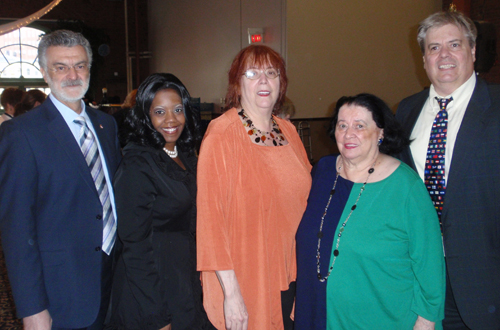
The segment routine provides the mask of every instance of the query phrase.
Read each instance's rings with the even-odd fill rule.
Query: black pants
[[[289,290],[281,292],[282,309],[284,328],[286,330],[294,330],[294,323],[290,317],[293,307],[295,297],[296,289],[296,282],[292,282],[289,286]]]

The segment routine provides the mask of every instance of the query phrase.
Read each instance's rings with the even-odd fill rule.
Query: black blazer
[[[446,261],[450,282],[459,311],[464,321],[471,329],[500,329],[500,86],[489,86],[479,77],[459,130],[455,144],[452,162],[449,172],[442,216],[444,246],[446,254]],[[396,117],[409,137],[429,94],[428,89],[403,100],[399,105]],[[415,169],[414,161],[409,146],[400,156],[403,161]]]
[[[52,317],[54,327],[81,328],[93,323],[98,313],[101,299],[102,225],[102,206],[88,167],[80,148],[64,119],[48,97],[42,105],[26,114],[4,123],[0,128],[0,227],[4,252],[18,316],[22,318],[48,309]],[[115,120],[110,116],[88,107],[86,111],[92,122],[98,138],[112,179],[121,158]]]

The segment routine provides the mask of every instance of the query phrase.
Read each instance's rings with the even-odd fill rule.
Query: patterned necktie
[[[451,96],[449,99],[443,98],[440,99],[436,97],[440,107],[440,110],[436,116],[432,126],[427,153],[424,175],[425,184],[436,209],[439,219],[442,232],[441,218],[443,207],[446,187],[445,174],[445,157],[447,133],[448,115],[446,109],[447,105],[454,99]]]
[[[102,164],[97,145],[97,141],[94,136],[94,135],[87,125],[84,117],[79,116],[73,121],[77,124],[81,126],[79,142],[81,149],[91,173],[93,179],[103,208],[103,233],[102,250],[109,255],[116,239],[116,223],[114,215],[112,211],[112,206],[110,202],[110,197],[108,188],[104,174]]]

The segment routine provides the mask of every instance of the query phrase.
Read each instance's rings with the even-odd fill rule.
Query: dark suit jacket
[[[48,97],[42,105],[26,114],[3,124],[0,128],[0,227],[4,252],[18,316],[22,318],[48,309],[53,319],[53,326],[68,328],[81,328],[89,325],[95,320],[100,306],[101,290],[102,230],[102,207],[89,169],[79,146],[63,118]],[[121,158],[117,137],[116,123],[111,116],[87,107],[86,111],[92,122],[101,146],[112,179]]]
[[[500,329],[500,86],[489,86],[479,77],[459,130],[455,144],[452,162],[449,172],[442,216],[444,245],[446,253],[446,261],[450,282],[459,311],[464,321],[470,328],[483,330],[492,329]],[[395,117],[403,124],[405,132],[409,137],[429,94],[429,89],[402,100]],[[415,165],[409,147],[401,155],[402,160],[415,169]]]

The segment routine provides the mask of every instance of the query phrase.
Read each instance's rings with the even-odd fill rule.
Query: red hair
[[[229,83],[226,98],[226,108],[229,109],[234,107],[237,108],[241,107],[241,89],[240,80],[245,71],[250,67],[263,68],[269,65],[274,68],[279,70],[280,88],[279,94],[274,109],[279,109],[283,102],[285,97],[288,81],[284,61],[280,54],[267,46],[261,45],[250,45],[239,52],[233,60],[228,76]]]

